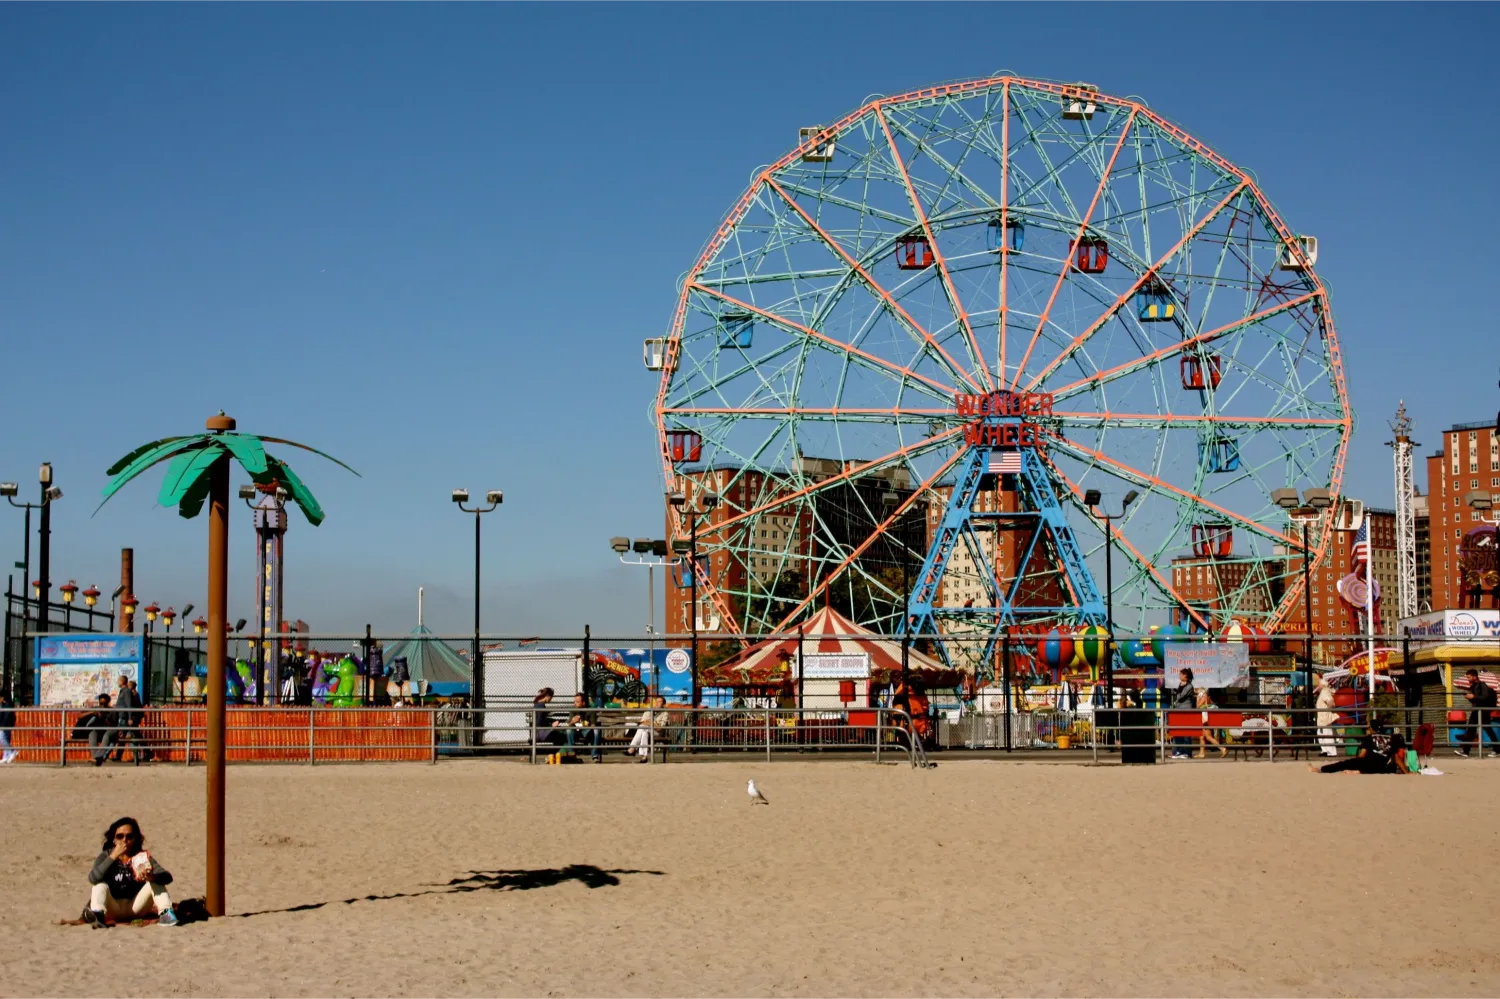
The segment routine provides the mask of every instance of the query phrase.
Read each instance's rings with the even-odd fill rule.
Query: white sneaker
[[[1492,750],[1483,754],[1484,758],[1493,758],[1500,757],[1500,751]]]

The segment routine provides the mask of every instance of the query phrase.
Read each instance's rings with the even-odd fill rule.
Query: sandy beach
[[[152,850],[177,877],[178,898],[202,891],[203,770],[175,767],[0,770],[3,995],[1405,995],[1500,994],[1494,854],[1500,818],[1500,762],[1443,761],[1447,778],[1320,777],[1293,763],[1130,768],[958,761],[925,772],[891,764],[801,762],[552,767],[470,761],[428,765],[236,767],[229,771],[229,905],[234,917],[177,928],[119,927],[104,932],[58,924],[84,907],[86,872],[111,818],[137,816]],[[751,807],[744,791],[747,776],[763,786],[771,807]]]

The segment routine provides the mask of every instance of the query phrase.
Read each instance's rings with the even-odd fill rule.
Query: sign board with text
[[[868,653],[805,653],[803,657],[803,678],[811,680],[828,679],[832,680],[847,679],[867,679],[870,675],[870,658]]]
[[[140,636],[118,635],[103,636],[85,633],[52,635],[35,639],[35,658],[34,703],[40,706],[80,707],[94,705],[99,693],[116,694],[120,674],[135,680],[143,695],[147,686],[143,672],[143,644]]]
[[[1171,686],[1176,686],[1178,670],[1191,669],[1194,675],[1194,687],[1201,689],[1226,687],[1248,674],[1249,664],[1249,644],[1242,642],[1225,642],[1199,643],[1169,642],[1165,648],[1167,683]]]

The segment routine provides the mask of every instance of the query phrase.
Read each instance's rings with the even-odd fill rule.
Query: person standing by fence
[[[1338,718],[1335,695],[1331,685],[1319,674],[1315,680],[1318,690],[1315,705],[1317,710],[1316,721],[1320,755],[1333,757],[1338,755],[1336,738],[1334,727]]]
[[[1175,691],[1171,704],[1172,710],[1195,710],[1197,706],[1197,697],[1193,682],[1194,675],[1191,669],[1184,668],[1179,671],[1180,686]],[[1192,740],[1190,736],[1172,736],[1173,750],[1171,755],[1173,759],[1189,759]]]
[[[1493,723],[1497,702],[1497,695],[1494,689],[1482,681],[1476,669],[1470,669],[1465,672],[1469,689],[1464,693],[1471,706],[1471,727],[1462,739],[1456,754],[1468,758],[1470,753],[1466,742],[1472,741],[1479,755],[1493,757],[1500,755],[1500,734]],[[1488,755],[1484,751],[1484,740],[1487,736],[1492,747]]]
[[[0,690],[0,764],[9,764],[17,758],[18,752],[12,747],[11,738],[11,732],[15,726],[15,711],[7,693]]]

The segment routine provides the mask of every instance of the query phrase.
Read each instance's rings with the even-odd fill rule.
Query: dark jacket
[[[1178,687],[1174,693],[1171,704],[1172,708],[1196,708],[1196,691],[1193,683],[1187,683]]]
[[[130,900],[136,897],[144,883],[137,881],[127,859],[113,860],[109,851],[103,851],[97,857],[89,873],[88,880],[90,885],[103,883],[108,885],[110,894],[117,899]],[[162,886],[172,883],[173,877],[152,857],[154,871],[149,881]]]
[[[1491,687],[1481,682],[1473,684],[1469,694],[1470,703],[1474,708],[1485,709],[1492,709],[1496,707],[1497,701],[1497,694]]]

